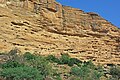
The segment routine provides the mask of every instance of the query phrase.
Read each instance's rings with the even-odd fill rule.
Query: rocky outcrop
[[[75,57],[82,60],[92,60],[97,64],[120,64],[120,29],[119,29],[109,22],[101,17],[97,14],[92,12],[87,13],[79,9],[72,8],[68,6],[63,6],[55,1],[56,0],[42,0],[40,1],[28,0],[26,4],[28,6],[24,8],[17,5],[23,5],[23,1],[18,1],[18,3],[10,1],[5,3],[0,3],[0,5],[7,5],[5,6],[0,6],[0,48],[1,52],[8,51],[17,47],[20,51],[24,52],[29,51],[44,55],[52,54],[58,56],[62,53],[67,53],[71,55],[71,57]]]

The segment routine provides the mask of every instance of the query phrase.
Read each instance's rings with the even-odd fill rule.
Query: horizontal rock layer
[[[8,51],[17,47],[21,52],[31,51],[31,52],[40,54],[45,55],[53,54],[57,56],[58,56],[62,53],[66,53],[70,54],[71,57],[75,57],[84,61],[85,60],[92,60],[97,64],[120,64],[120,29],[119,29],[109,22],[101,17],[97,14],[92,12],[86,13],[84,11],[66,6],[62,6],[62,5],[53,0],[42,0],[41,2],[33,1],[26,1],[28,0],[23,1],[19,1],[19,0],[15,2],[11,1],[7,2],[3,0],[0,0],[0,51],[3,52]]]

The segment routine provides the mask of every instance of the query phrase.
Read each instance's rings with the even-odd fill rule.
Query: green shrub
[[[91,80],[100,80],[101,76],[103,76],[102,72],[96,71],[97,70],[92,70],[90,76]]]
[[[73,75],[80,76],[82,77],[86,75],[90,72],[89,68],[85,67],[81,66],[83,67],[72,67],[71,72]]]
[[[18,63],[20,62],[14,61],[7,61],[7,62],[1,65],[1,66],[3,69],[6,68],[12,68],[24,66],[25,65]]]
[[[83,62],[81,61],[76,58],[70,58],[68,64],[69,66],[73,66],[74,64],[78,65]]]
[[[110,73],[114,79],[115,78],[120,79],[120,67],[116,66],[114,68],[113,66],[110,70]]]
[[[81,61],[76,58],[69,58],[71,57],[67,54],[62,54],[61,58],[59,59],[52,55],[48,55],[46,58],[48,61],[53,62],[60,64],[68,64],[68,66],[73,66],[74,64],[78,65],[83,62]]]
[[[50,74],[52,73],[52,68],[50,64],[46,59],[45,57],[40,56],[36,56],[36,58],[28,61],[28,63],[27,61],[28,66],[31,66],[38,69],[41,75],[43,75],[45,77]]]
[[[73,66],[75,63],[76,62],[72,59],[70,59],[68,63],[68,66]]]
[[[48,55],[46,58],[48,61],[58,63],[59,65],[60,61],[60,60],[53,55]]]
[[[89,67],[91,69],[95,69],[95,65],[93,64],[91,60],[90,61],[84,62],[84,66]]]
[[[48,55],[46,58],[47,60],[52,61],[56,58],[54,55]]]
[[[38,71],[41,76],[42,74],[43,79],[44,78],[49,75],[52,74],[52,68],[48,60],[45,60],[47,59],[43,56],[40,56],[34,55],[28,52],[23,55],[24,62],[23,60],[22,64],[17,60],[15,60],[17,59],[8,61],[5,63],[1,65],[3,66],[1,66],[3,70],[2,73],[3,75],[3,71],[8,71],[9,71],[9,73],[11,72],[11,75],[12,73],[12,71],[10,71],[11,70],[9,69],[15,70],[21,68],[19,69],[24,69],[23,71],[23,74],[25,69],[28,69],[27,68],[26,66],[30,66],[30,68],[28,67],[29,70],[31,68],[37,69],[37,71]],[[38,79],[29,79],[32,80],[40,80]],[[15,72],[13,70],[13,73],[17,74],[16,73],[18,72]],[[17,58],[19,58],[23,57],[21,56],[19,57]],[[19,72],[18,73],[22,73],[21,72],[17,70]],[[16,76],[14,76],[15,78],[13,79],[16,79]],[[9,75],[7,74],[8,72],[4,74],[6,74]],[[27,74],[26,72],[25,74]],[[19,80],[18,78],[17,80]]]
[[[80,74],[80,67],[74,66],[76,67],[72,67],[71,70],[71,74],[74,75],[79,76]]]
[[[88,67],[83,65],[83,66],[80,67],[76,66],[71,68],[71,74],[76,76],[81,78],[79,79],[81,80],[100,80],[100,77],[104,75],[100,72],[95,70],[93,70]]]
[[[25,66],[23,67],[9,68],[4,69],[0,72],[0,76],[3,76],[1,77],[6,78],[6,80],[43,80],[43,77],[36,68],[28,67],[29,66]]]
[[[90,75],[90,69],[88,67],[82,66],[81,67],[75,66],[77,67],[72,67],[71,70],[71,74],[76,76],[81,78],[79,79],[81,80],[88,80],[88,76]]]
[[[68,64],[70,60],[70,56],[67,54],[62,54],[61,58],[60,59],[61,64]]]
[[[35,59],[37,57],[29,52],[27,52],[22,56],[27,60]]]

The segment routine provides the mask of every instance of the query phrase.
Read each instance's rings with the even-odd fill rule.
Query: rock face
[[[63,6],[55,1],[56,0],[42,0],[38,1],[32,0],[21,0],[11,1],[11,0],[4,2],[4,0],[0,0],[0,50],[1,52],[8,51],[15,48],[16,47],[22,52],[30,51],[33,52],[44,55],[53,54],[57,56],[58,56],[62,53],[66,53],[70,54],[71,57],[75,57],[82,60],[92,60],[97,64],[120,64],[120,29],[119,29],[109,22],[101,17],[97,14],[92,12],[86,13],[84,11],[66,6]],[[23,7],[24,4],[24,9]]]

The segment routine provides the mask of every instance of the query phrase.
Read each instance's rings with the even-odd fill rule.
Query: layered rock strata
[[[19,1],[19,0],[15,2],[10,0],[8,1],[0,0],[0,50],[1,52],[8,51],[17,47],[21,52],[31,51],[31,52],[40,54],[45,55],[53,54],[57,56],[58,56],[63,53],[69,53],[71,57],[75,57],[84,61],[85,60],[92,60],[95,62],[93,63],[102,64],[120,64],[120,29],[119,29],[96,13],[91,12],[87,13],[79,9],[72,8],[68,6],[63,6],[55,1],[56,0],[46,0],[36,1],[30,0]]]

